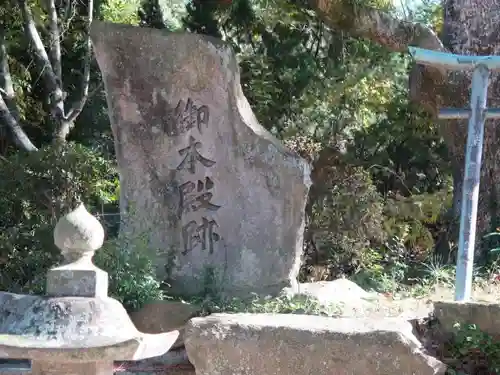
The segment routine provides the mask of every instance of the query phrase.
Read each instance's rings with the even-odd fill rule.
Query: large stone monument
[[[94,265],[91,260],[94,252],[102,246],[105,232],[98,220],[87,212],[84,206],[80,205],[76,210],[61,218],[56,227],[54,235],[55,244],[61,249],[66,261],[63,265],[50,270],[47,276],[47,296],[19,295],[0,291],[0,358],[15,359],[19,358],[31,360],[31,375],[114,375],[114,361],[130,361],[160,356],[167,352],[177,340],[179,332],[173,331],[154,335],[140,333],[133,324],[123,306],[116,300],[108,297],[108,274]]]
[[[214,287],[228,295],[275,294],[285,287],[294,285],[300,267],[305,219],[304,211],[310,183],[308,164],[297,155],[289,151],[258,123],[241,88],[237,61],[230,48],[217,39],[191,33],[168,33],[153,29],[94,22],[91,29],[91,36],[99,66],[103,74],[120,175],[121,191],[122,236],[146,236],[149,248],[154,249],[159,276],[170,283],[174,294],[193,295]]]

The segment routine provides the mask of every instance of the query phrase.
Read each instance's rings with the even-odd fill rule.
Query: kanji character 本
[[[220,240],[220,235],[216,233],[214,229],[219,226],[218,225],[215,220],[210,220],[203,216],[202,220],[202,224],[200,225],[194,220],[191,221],[182,228],[182,233],[184,248],[182,255],[186,255],[199,245],[201,245],[201,249],[204,250],[208,249],[209,254],[213,254],[214,250],[214,243]]]
[[[185,133],[196,126],[201,134],[202,132],[203,126],[208,126],[209,118],[209,109],[207,105],[196,106],[191,98],[188,98],[186,103],[182,100],[179,101],[175,109],[171,110],[164,126],[164,130],[168,135],[175,136]]]
[[[221,206],[213,204],[211,201],[213,194],[210,190],[212,190],[214,186],[214,182],[209,177],[205,177],[205,181],[199,180],[196,182],[188,181],[180,186],[181,198],[181,206],[184,213],[191,212],[195,212],[200,209],[204,209],[210,211],[217,211]]]
[[[189,145],[183,149],[179,150],[179,154],[184,157],[180,164],[178,165],[177,170],[181,170],[185,169],[194,174],[196,171],[196,162],[200,162],[204,167],[210,167],[214,165],[215,161],[210,160],[204,157],[199,153],[198,149],[200,149],[202,145],[200,141],[196,141],[194,137],[190,136],[189,139]]]

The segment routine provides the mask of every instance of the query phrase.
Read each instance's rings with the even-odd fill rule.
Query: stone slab
[[[368,319],[332,318],[306,315],[278,314],[217,314],[202,318],[194,318],[188,323],[185,336],[185,345],[190,361],[195,367],[198,375],[231,375],[235,374],[246,375],[271,374],[278,375],[340,374],[353,375],[421,375],[444,374],[446,366],[436,359],[425,354],[422,346],[413,334],[411,324],[401,319],[391,318],[373,320]]]
[[[434,315],[438,320],[444,332],[451,333],[455,331],[454,326],[456,323],[467,324],[475,324],[481,330],[486,333],[495,337],[500,338],[500,304],[484,302],[467,302],[445,301],[436,301],[434,304]]]

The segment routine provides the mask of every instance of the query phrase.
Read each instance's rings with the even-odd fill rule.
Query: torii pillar
[[[493,71],[500,71],[500,56],[468,56],[434,51],[413,47],[409,47],[410,53],[418,64],[458,71],[473,70],[470,109],[459,109],[449,108],[439,110],[438,119],[469,119],[465,163],[465,170],[462,197],[460,222],[459,245],[457,263],[455,297],[455,301],[468,301],[471,297],[476,228],[481,165],[483,146],[485,120],[489,118],[500,118],[500,109],[487,109],[487,93],[489,82],[489,74]]]

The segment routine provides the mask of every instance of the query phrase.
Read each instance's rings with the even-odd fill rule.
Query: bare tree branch
[[[84,69],[82,81],[82,86],[80,98],[77,102],[72,105],[66,116],[66,120],[57,131],[57,137],[61,139],[65,139],[73,127],[76,119],[83,109],[89,96],[90,74],[91,69],[92,47],[90,36],[90,28],[93,18],[93,0],[88,0],[88,16],[86,28],[86,52],[83,63],[84,65]]]
[[[20,119],[15,97],[15,93],[8,63],[8,55],[6,45],[5,31],[4,26],[0,24],[0,108],[0,117],[9,129],[13,137],[14,141],[18,146],[26,151],[35,151],[38,149],[31,141],[20,125]]]
[[[36,151],[38,150],[34,144],[33,144],[16,119],[12,115],[9,110],[1,94],[0,96],[0,118],[5,122],[12,133],[14,138],[15,143],[21,148],[26,151]]]
[[[53,117],[59,121],[65,118],[64,111],[64,101],[62,89],[59,83],[56,75],[50,62],[49,58],[34,22],[31,10],[25,0],[18,0],[23,20],[25,32],[32,44],[32,47],[35,53],[36,61],[42,72],[46,88],[50,96],[50,103]]]
[[[6,40],[5,29],[3,25],[0,25],[0,88],[2,92],[4,99],[10,111],[16,120],[19,120],[19,115],[16,101],[15,100],[15,93],[14,89],[8,61],[8,54],[6,44]]]
[[[48,24],[49,22],[49,54],[51,65],[53,69],[55,75],[58,80],[58,84],[62,87],[62,72],[61,49],[61,37],[59,29],[58,20],[58,14],[55,2],[55,0],[46,0],[47,2]]]
[[[74,14],[73,0],[67,0],[64,11],[64,17],[63,22],[69,22],[70,18],[72,18],[72,13]]]
[[[21,10],[26,35],[30,41],[35,54],[37,66],[41,69],[41,73],[45,83],[45,88],[49,94],[49,103],[51,110],[51,115],[54,121],[54,142],[65,141],[69,133],[74,126],[75,121],[83,109],[89,96],[89,90],[92,53],[89,32],[93,16],[94,0],[89,0],[87,4],[88,14],[86,25],[85,54],[83,61],[83,74],[79,98],[66,113],[65,108],[65,95],[62,88],[62,67],[61,48],[62,22],[59,18],[56,4],[56,0],[46,0],[49,23],[50,46],[47,53],[33,19],[30,7],[25,0],[18,0]],[[71,14],[74,7],[70,0],[68,0],[67,15],[67,22],[71,22]]]
[[[393,51],[400,52],[406,52],[409,46],[417,46],[428,49],[442,51],[446,51],[445,47],[433,30],[423,24],[410,22],[397,19],[385,12],[371,7],[361,6],[352,0],[308,0],[309,5],[323,21],[327,25],[332,28],[346,31],[353,35],[365,38],[380,44]]]

